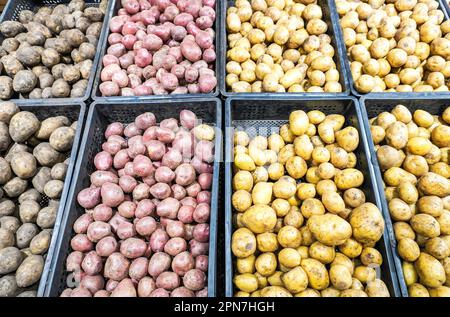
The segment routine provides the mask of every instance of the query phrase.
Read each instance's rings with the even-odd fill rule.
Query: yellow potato
[[[277,220],[276,214],[274,210],[270,207],[266,205],[258,204],[259,205],[254,205],[248,209],[243,213],[242,220],[243,224],[253,232],[256,233],[260,233],[267,232],[271,230],[275,227]]]
[[[248,154],[240,153],[235,156],[234,163],[236,167],[242,170],[249,171],[253,171],[256,167],[255,163],[252,159]]]
[[[309,248],[309,257],[313,258],[319,261],[324,264],[327,264],[332,263],[335,257],[335,251],[333,247],[327,246],[317,241],[316,240]]]
[[[235,256],[239,258],[245,258],[252,255],[256,250],[256,239],[253,233],[249,230],[245,228],[240,228],[235,231],[232,236],[232,251]]]
[[[261,253],[256,259],[255,264],[256,271],[263,276],[267,277],[270,276],[275,273],[275,272],[277,265],[277,260],[275,254],[271,252]]]
[[[262,252],[274,252],[278,249],[279,245],[278,244],[277,235],[273,233],[269,232],[265,232],[257,235],[256,238],[257,249]]]
[[[426,195],[434,195],[440,197],[444,197],[450,195],[450,181],[443,176],[430,172],[421,177],[418,182],[418,189]]]
[[[273,184],[273,195],[278,198],[288,199],[295,195],[296,191],[296,186],[295,182],[288,181],[285,177],[283,177]]]
[[[249,273],[254,273],[255,271],[255,261],[256,257],[253,255],[250,256],[245,258],[238,258],[236,261],[236,266],[237,270],[240,274]]]
[[[430,255],[426,253],[421,253],[414,265],[420,280],[420,283],[428,287],[436,288],[437,287],[442,286],[446,279],[445,271],[441,263],[436,259]]]
[[[306,198],[308,199],[304,200],[301,206],[301,212],[304,217],[308,219],[309,218],[314,215],[321,215],[325,214],[325,209],[321,201],[315,198]]]
[[[360,257],[361,262],[363,265],[372,267],[381,266],[383,259],[381,254],[377,249],[370,247],[364,247],[362,251]]]
[[[339,251],[343,254],[350,258],[355,258],[361,255],[362,249],[362,245],[357,241],[351,238],[349,238],[343,244],[339,245]]]
[[[410,262],[414,262],[419,257],[420,253],[420,249],[416,242],[413,240],[409,238],[406,238],[399,240],[397,246],[397,250],[400,257],[404,260]]]
[[[290,176],[296,179],[300,179],[301,178],[306,174],[307,170],[307,165],[305,160],[299,156],[295,156],[288,159],[285,166],[286,166],[286,170]]]
[[[232,204],[235,209],[240,212],[243,212],[249,208],[252,204],[252,199],[251,194],[244,190],[239,190],[235,192],[234,192],[232,196]]]
[[[339,290],[343,290],[348,289],[351,287],[352,283],[352,276],[348,269],[343,265],[338,264],[331,266],[329,273],[331,283],[335,289]]]
[[[272,194],[273,184],[268,182],[260,182],[254,185],[252,192],[252,200],[254,204],[261,204],[265,205],[269,204],[272,200]]]
[[[311,287],[317,290],[322,290],[328,287],[330,282],[328,272],[324,264],[323,264],[317,260],[310,258],[301,260],[301,268],[306,272],[307,278]]]
[[[350,223],[353,230],[353,237],[359,242],[365,244],[376,243],[381,237],[384,231],[384,220],[382,216],[380,211],[377,206],[371,203],[364,203],[364,204],[354,209],[350,217]]]
[[[364,177],[363,175],[359,170],[351,168],[348,168],[337,172],[334,179],[337,187],[338,189],[343,190],[361,186],[364,181]]]
[[[300,265],[301,261],[301,256],[299,252],[295,249],[291,248],[283,248],[278,254],[278,260],[280,264],[288,268],[293,268]]]
[[[338,193],[334,192],[324,192],[322,196],[322,203],[329,212],[336,214],[344,211],[345,209],[345,203],[341,196]]]
[[[307,224],[308,228],[316,239],[322,243],[329,246],[334,246],[342,244],[350,237],[352,233],[352,229],[349,223],[343,219],[338,216],[329,213],[322,215],[312,215],[308,220]]]
[[[233,178],[233,189],[237,191],[240,190],[251,191],[253,186],[253,178],[250,172],[246,171],[238,171]]]
[[[297,197],[301,200],[306,200],[306,199],[315,197],[316,193],[316,189],[314,185],[313,184],[305,183],[300,183],[297,188],[297,193],[296,191]]]
[[[283,287],[279,286],[269,286],[267,287],[266,287],[261,290],[261,297],[292,297],[292,294],[287,290]]]
[[[365,291],[369,297],[390,297],[390,295],[387,287],[383,281],[379,279],[375,279],[374,281],[369,281],[366,286]]]
[[[277,239],[280,245],[285,248],[296,248],[300,246],[302,241],[302,236],[299,230],[296,228],[292,226],[283,226],[279,231],[277,237]]]
[[[300,110],[299,110],[291,112],[289,118],[289,123],[290,129],[296,136],[302,135],[305,133],[308,127],[309,123],[309,119],[307,115],[304,111]]]
[[[354,277],[360,281],[361,283],[366,284],[371,281],[374,281],[376,278],[376,272],[373,268],[365,266],[359,266],[354,269],[353,277]]]

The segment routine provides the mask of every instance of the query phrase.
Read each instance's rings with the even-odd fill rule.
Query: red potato
[[[177,217],[181,222],[186,224],[194,222],[193,221],[193,215],[195,208],[192,206],[184,205],[182,206],[181,206],[178,212]]]
[[[163,68],[164,62],[165,59],[167,55],[167,51],[161,49],[153,54],[153,66],[154,66],[156,70]]]
[[[133,58],[135,55],[135,51],[140,50],[138,49],[142,49],[144,48],[144,44],[143,41],[139,40],[138,41],[137,40],[133,46],[133,51],[130,51],[130,53],[133,53]]]
[[[193,83],[197,81],[199,74],[198,70],[194,67],[190,66],[192,67],[188,67],[185,72],[185,78],[186,82],[191,83]]]
[[[132,237],[125,240],[121,242],[120,248],[120,252],[126,257],[130,259],[134,259],[143,256],[146,251],[147,247],[146,242],[141,239]]]
[[[180,207],[180,203],[177,199],[170,197],[168,197],[160,202],[156,209],[158,216],[162,217],[166,217],[170,219],[176,219],[178,211]]]
[[[160,122],[160,127],[162,128],[166,128],[171,130],[175,132],[177,132],[179,128],[178,123],[178,121],[174,118],[167,118],[169,119],[165,119]]]
[[[125,193],[132,193],[134,189],[137,185],[138,184],[135,178],[131,176],[127,175],[124,175],[119,178],[119,185]]]
[[[196,176],[194,167],[190,164],[184,163],[177,167],[175,171],[176,177],[175,182],[176,180],[176,183],[182,186],[187,186],[191,184],[195,181],[195,176]]]
[[[84,256],[84,255],[82,252],[78,251],[73,251],[67,256],[66,261],[66,270],[69,272],[80,271],[81,269],[81,264],[83,260]]]
[[[206,286],[204,289],[203,287],[203,289],[196,292],[195,293],[196,297],[208,297],[208,290]]]
[[[189,4],[191,3],[190,0],[177,0],[176,3],[176,4],[180,11],[184,12]]]
[[[156,130],[156,136],[158,140],[164,143],[170,143],[175,139],[175,135],[174,131],[170,130],[170,129],[162,127],[158,127]],[[162,157],[163,156],[159,157],[162,158]]]
[[[132,21],[128,21],[130,22],[126,22],[122,28],[122,36],[123,34],[125,38],[126,35],[135,35],[138,30],[137,24]],[[140,17],[138,14],[135,19]],[[133,21],[133,16],[132,19]]]
[[[108,41],[109,45],[112,45],[117,44],[122,42],[123,36],[121,34],[117,33],[111,33],[108,37]],[[105,57],[107,56],[111,56],[115,57],[116,56],[106,54]]]
[[[190,185],[186,187],[186,191],[188,196],[195,198],[201,190],[201,185],[196,182],[195,182]]]
[[[145,48],[141,48],[136,51],[135,60],[135,64],[139,67],[144,68],[152,63],[152,56],[150,52],[146,49]]]
[[[90,251],[90,252],[86,254],[81,265],[82,268],[87,275],[89,275],[93,276],[101,272],[103,266],[101,257],[94,251]]]
[[[192,64],[192,67],[196,68],[199,72],[200,74],[201,69],[208,69],[208,65],[204,60],[200,60]]]
[[[83,214],[76,220],[73,226],[74,231],[79,234],[82,233],[86,233],[87,231],[88,226],[93,222],[93,218],[91,215],[87,214]]]
[[[208,6],[212,8],[216,7],[215,6],[215,0],[202,0],[202,2],[204,6]]]
[[[117,213],[115,213],[108,223],[110,224],[113,232],[116,232],[121,224],[124,223],[129,223],[129,220],[123,217]]]
[[[199,11],[199,16],[208,16],[213,20],[215,20],[216,16],[216,13],[212,6],[208,6],[204,4],[204,5]]]
[[[175,25],[180,26],[186,27],[190,21],[191,22],[194,21],[194,17],[191,14],[183,12],[176,16],[173,21]]]
[[[178,237],[173,237],[175,238],[171,238],[165,245],[164,250],[168,255],[175,256],[180,253],[187,250],[187,245],[186,241],[182,238]]]
[[[124,130],[124,135],[129,138],[134,137],[132,136],[142,135],[143,131],[137,127],[134,123],[130,123],[132,124],[127,125]]]
[[[111,297],[137,297],[137,293],[134,285],[131,279],[127,278],[126,278],[121,281],[120,282],[112,292],[110,296]]]
[[[193,206],[191,207],[196,208],[197,204],[196,199],[195,199],[191,197],[186,197],[184,198],[183,198],[180,202],[182,206]]]
[[[116,288],[119,283],[120,282],[110,279],[106,282],[105,290],[106,288],[106,291],[111,292]]]
[[[129,15],[126,10],[125,8],[120,8],[118,11],[118,16],[129,16]]]
[[[204,223],[200,223],[200,224],[195,225],[193,232],[193,238],[198,241],[201,242],[208,242],[209,240],[209,235],[210,229],[209,224]]]
[[[64,290],[60,295],[60,297],[71,297],[72,289],[67,288],[67,289]]]
[[[186,26],[187,33],[194,36],[198,34],[201,30],[196,24],[194,21],[190,21]]]
[[[184,238],[185,234],[184,224],[180,221],[172,221],[168,222],[165,229],[170,238],[181,237],[179,238]]]
[[[188,13],[194,17],[195,18],[197,18],[199,16],[199,12],[201,8],[201,3],[197,2],[194,2],[185,8],[184,12]]]
[[[178,287],[171,292],[170,296],[173,297],[195,297],[195,293],[190,290],[184,287]]]
[[[143,69],[143,76],[145,79],[149,79],[155,77],[156,75],[157,70],[156,69],[153,65],[149,65]]]
[[[112,172],[104,170],[99,170],[91,174],[90,180],[92,185],[96,187],[101,187],[104,183],[108,182],[117,184],[118,182],[118,176]]]
[[[171,194],[171,189],[169,185],[165,183],[158,183],[150,187],[150,194],[154,197],[158,199],[164,199],[168,198]]]
[[[167,19],[169,21],[173,21],[176,16],[180,13],[180,11],[175,5],[171,5],[167,7],[166,8],[164,11],[164,15]]]
[[[86,234],[77,234],[72,238],[71,243],[71,247],[74,251],[87,252],[93,249],[93,244],[89,239]]]
[[[99,89],[103,97],[104,96],[106,97],[111,96],[116,96],[120,93],[120,89],[117,83],[111,81],[107,81],[105,82],[104,82],[99,85]]]
[[[185,251],[178,254],[173,258],[171,266],[172,270],[177,274],[182,277],[183,276],[189,271],[195,267],[195,262],[193,256],[187,251]]]
[[[166,290],[161,288],[157,288],[159,289],[156,289],[151,293],[149,297],[169,297],[170,295],[170,293]]]
[[[189,84],[188,86],[188,90],[190,94],[195,94],[200,93],[200,89],[198,84]]]
[[[139,280],[137,292],[139,297],[150,297],[151,293],[156,289],[156,284],[154,280],[150,277],[146,276]]]
[[[119,57],[119,63],[121,67],[121,68],[126,69],[135,63],[135,55],[131,52],[129,52]]]
[[[160,160],[162,159],[166,151],[165,146],[161,141],[155,140],[149,140],[146,142],[148,154],[150,159],[155,161]],[[155,137],[157,137],[159,128],[158,128],[156,129],[155,130]],[[146,137],[144,135],[144,142],[146,141]]]
[[[80,205],[81,206],[86,209],[91,209],[93,208],[100,203],[101,196],[100,193],[100,188],[86,188],[79,192],[77,196],[77,200]]]
[[[195,127],[197,120],[196,114],[189,110],[187,110],[185,109],[180,112],[180,122],[182,126],[189,130],[193,129]]]
[[[145,10],[141,12],[141,19],[145,26],[146,25],[153,25],[155,24],[157,19],[156,18],[150,11],[151,10]]]
[[[128,14],[137,14],[135,13],[139,12],[140,8],[139,2],[136,0],[124,0],[126,1],[122,1],[122,5],[125,10],[126,10]]]
[[[176,66],[177,62],[176,57],[172,55],[168,54],[166,56],[162,65],[163,69],[167,70],[165,71],[170,71],[175,64]],[[163,81],[161,80],[160,80],[161,82]],[[163,78],[162,76],[161,79]]]
[[[208,254],[209,244],[210,243],[204,243],[194,240],[190,240],[189,243],[189,249],[192,255],[195,257],[199,255],[204,255]]]
[[[173,197],[178,200],[179,200],[183,199],[186,195],[187,194],[185,189],[183,186],[176,184],[175,184],[171,186],[171,189],[173,193]]]
[[[185,237],[187,241],[188,239],[188,241],[193,239],[193,230],[195,225],[190,224],[186,224],[184,225],[185,231]]]
[[[152,33],[156,35],[161,38],[164,42],[167,42],[170,38],[170,28],[169,26],[164,24],[165,25],[161,25],[155,26]],[[163,24],[165,22],[164,20]]]
[[[150,196],[150,186],[144,183],[141,183],[136,186],[132,192],[133,200],[138,201],[149,198]]]
[[[180,286],[180,279],[178,275],[176,273],[172,272],[164,272],[159,275],[158,276],[156,280],[156,286],[159,288],[163,288],[170,291]]]
[[[199,223],[204,223],[208,221],[210,217],[210,205],[206,203],[199,203],[196,207],[194,211],[193,216],[194,220]],[[203,241],[201,242],[205,242],[207,241]]]
[[[199,47],[203,49],[207,49],[211,47],[213,44],[213,39],[209,34],[208,32],[204,31],[199,31],[195,36],[195,40]]]
[[[104,134],[108,141],[116,141],[120,143],[121,145],[125,145],[122,143],[125,142],[123,139],[119,141],[116,140],[118,139],[110,139],[110,137],[114,135],[117,136],[121,136],[123,133],[124,127],[122,123],[118,122],[114,122],[114,123],[109,124],[106,129]]]
[[[121,203],[123,202],[124,198],[124,194],[122,188],[118,185],[113,183],[107,182],[102,185],[101,190],[101,196],[103,204],[104,204],[110,207],[116,207]]]
[[[198,203],[198,204],[205,203],[209,205],[211,202],[211,192],[207,191],[203,191],[199,192],[196,198]]]
[[[110,297],[110,292],[109,292],[105,290],[100,290],[96,292],[95,293],[93,296],[94,297]]]
[[[70,293],[70,297],[92,297],[92,295],[88,289],[81,287],[76,287],[78,288],[74,288]]]
[[[143,74],[143,69],[134,64],[132,65],[130,65],[127,69],[127,74],[130,75],[132,74],[137,76],[140,80],[142,78]]]
[[[145,112],[136,117],[135,121],[135,125],[140,129],[142,130],[146,130],[151,127],[156,125],[156,118],[154,114],[150,112]]]
[[[142,199],[144,200],[139,201],[136,208],[135,213],[135,217],[139,219],[149,216],[153,215],[154,211],[156,207],[154,203],[151,200],[147,199]],[[136,229],[137,231],[137,226]]]
[[[152,5],[151,4],[148,0],[138,0],[140,7],[141,10],[146,10],[150,9]]]
[[[193,269],[189,271],[183,276],[183,285],[187,288],[191,290],[196,291],[200,290],[204,288],[206,283],[206,276],[204,272],[198,269]]]
[[[133,163],[132,162],[128,162],[127,164],[126,162],[124,169],[123,168],[124,174],[125,175],[134,177],[135,175],[133,167]]]
[[[129,82],[129,79],[127,74],[126,71],[122,70],[117,72],[112,76],[112,81],[116,83],[117,83],[120,88],[124,88],[128,86]]]
[[[150,241],[151,248],[153,252],[162,252],[164,249],[165,244],[166,244],[169,239],[168,235],[167,234],[164,230],[160,229],[156,229],[151,236],[149,241]]]
[[[140,85],[134,88],[134,94],[137,96],[143,96],[152,95],[153,93],[152,89],[143,85]]]
[[[214,50],[210,48],[209,48],[205,50],[204,49],[202,57],[204,61],[208,62],[206,63],[211,63],[215,61],[216,59],[216,54]]]
[[[146,31],[146,27],[144,30],[140,29],[136,32],[135,36],[138,41],[144,41],[144,39],[145,39],[147,35]],[[141,20],[142,18],[142,13],[141,15]],[[145,28],[145,25],[144,26]]]
[[[92,214],[93,220],[98,221],[108,222],[111,218],[113,214],[112,208],[103,204],[100,204],[95,207]]]
[[[96,221],[91,223],[88,227],[87,232],[87,236],[91,242],[97,242],[103,238],[111,235],[111,225],[107,223],[99,221]]]
[[[126,218],[133,218],[135,213],[136,205],[134,202],[128,201],[123,201],[118,207],[118,213],[122,216]]]
[[[130,158],[134,159],[133,164],[137,157],[141,157],[146,153],[147,149],[143,142],[143,139],[141,135],[137,135],[129,139],[128,144],[129,146],[128,150],[128,154]],[[141,167],[137,169],[139,170],[143,167],[141,163],[144,161],[140,158],[138,160],[138,165]],[[144,157],[150,161],[145,155]],[[139,176],[140,175],[135,172],[134,173]],[[148,176],[147,174],[146,176],[142,176],[144,177]],[[143,170],[140,172],[144,172]],[[152,171],[149,172],[153,172],[153,169]]]
[[[139,154],[134,158],[133,163],[133,168],[135,175],[139,176],[140,177],[146,177],[151,175],[155,170],[152,165],[152,161],[147,157],[143,155]],[[144,148],[145,151],[145,146],[142,144]]]
[[[116,56],[108,54],[106,54],[103,58],[102,62],[104,67],[114,64],[119,64],[119,60]]]
[[[128,259],[123,255],[121,253],[115,252],[108,257],[105,264],[104,271],[104,277],[117,281],[121,281],[127,277],[129,269],[130,263]]]
[[[178,80],[184,79],[185,75],[185,68],[182,66],[178,65],[174,65],[171,70],[171,73],[176,76]],[[178,88],[180,88],[179,86]]]
[[[130,158],[126,149],[122,149],[114,156],[113,163],[114,168],[119,169],[120,169],[124,168],[126,163],[130,161]]]
[[[170,0],[156,0],[155,3],[160,11],[164,11],[167,7],[171,6],[172,4]]]
[[[202,93],[208,93],[212,91],[217,85],[217,79],[215,76],[208,74],[206,75],[201,75],[199,78],[199,88]]]
[[[122,222],[122,223],[118,225],[116,232],[116,233],[120,240],[121,239],[123,240],[134,237],[136,234],[135,228],[133,224],[128,222]]]
[[[116,240],[113,236],[107,236],[98,241],[95,247],[95,249],[98,255],[102,257],[109,257],[110,255],[118,250],[118,244]]]
[[[200,174],[205,173],[212,173],[213,171],[213,166],[203,161],[199,158],[195,156],[194,156],[191,161],[190,163],[194,168],[196,172]]]
[[[214,25],[214,22],[212,18],[208,16],[201,16],[196,19],[196,23],[199,28],[203,30],[210,28]]]
[[[148,274],[154,278],[158,277],[161,273],[167,271],[170,267],[172,261],[170,256],[167,254],[163,252],[157,252],[151,257],[148,266]]]
[[[157,224],[154,218],[152,217],[147,217],[149,216],[141,218],[137,221],[135,225],[136,231],[139,235],[146,237],[150,236],[156,229],[157,228]]]
[[[208,270],[208,265],[209,259],[207,255],[200,255],[195,258],[195,268],[200,270],[204,272],[207,272]]]
[[[207,190],[211,188],[213,176],[211,173],[201,173],[198,177],[198,182],[203,190]]]
[[[171,36],[173,40],[181,42],[186,36],[187,35],[187,31],[185,27],[183,26],[178,25],[172,28],[171,29]]]
[[[173,170],[175,169],[181,164],[182,160],[182,156],[180,152],[176,149],[172,149],[167,152],[162,158],[161,162],[163,166],[167,166],[169,168]]]
[[[107,54],[110,54],[115,56],[119,58],[127,52],[125,51],[127,51],[125,47],[122,43],[118,43],[110,46],[107,50]]]
[[[118,142],[108,141],[109,142],[104,142],[102,145],[102,150],[107,152],[112,155],[115,155],[119,150],[120,152],[121,146]],[[123,93],[123,90],[122,91]]]
[[[119,16],[115,16],[117,17],[112,17],[109,25],[110,29],[111,32],[116,33],[120,33],[124,24],[125,24],[125,20],[121,17]]]
[[[118,135],[112,135],[107,138],[108,143],[109,142],[115,142],[120,144],[122,148],[126,147],[127,146],[127,142],[122,136]],[[123,126],[122,129],[121,131],[123,131]]]
[[[166,183],[170,184],[175,177],[175,174],[169,167],[165,166],[162,166],[155,170],[155,179],[157,182]]]

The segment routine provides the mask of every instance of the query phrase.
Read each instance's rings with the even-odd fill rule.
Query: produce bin
[[[317,3],[322,9],[324,22],[326,22],[328,26],[327,34],[331,37],[331,44],[335,49],[335,56],[333,57],[340,75],[340,79],[339,81],[342,87],[342,93],[336,93],[321,92],[313,93],[261,93],[236,93],[229,91],[225,81],[227,75],[226,70],[228,45],[226,21],[227,13],[227,8],[235,4],[235,0],[226,0],[222,1],[215,1],[221,3],[220,13],[221,17],[221,46],[218,55],[220,58],[220,70],[218,81],[218,85],[220,85],[220,91],[223,96],[231,97],[232,96],[257,96],[261,98],[277,98],[284,95],[300,97],[311,96],[326,96],[331,98],[339,96],[350,95],[350,89],[348,79],[347,70],[344,66],[345,60],[345,53],[342,48],[337,37],[337,32],[340,27],[333,18],[330,9],[332,3],[334,6],[334,0],[318,0]]]
[[[258,133],[269,136],[271,131],[277,131],[280,125],[288,122],[289,112],[296,110],[302,110],[306,112],[312,110],[319,110],[327,114],[343,114],[346,118],[346,124],[353,126],[359,131],[360,137],[359,147],[354,151],[358,159],[356,168],[363,172],[365,179],[360,189],[364,191],[366,197],[366,201],[375,203],[381,211],[382,201],[376,185],[373,167],[370,163],[370,146],[364,136],[365,132],[360,107],[356,98],[352,97],[322,98],[311,98],[299,99],[288,97],[281,97],[276,100],[260,98],[246,98],[234,97],[227,99],[225,111],[226,142],[225,151],[226,155],[225,190],[225,220],[226,288],[226,297],[233,296],[234,292],[233,282],[234,268],[234,257],[231,251],[231,238],[233,231],[232,217],[233,213],[231,199],[232,195],[233,159],[233,128],[239,128],[244,129],[253,128],[253,134]],[[390,233],[393,229],[387,218],[385,229],[382,237],[376,246],[384,258],[381,267],[381,278],[388,288],[391,296],[400,297],[400,290],[397,279],[397,275],[390,245]],[[256,136],[249,134],[250,138]]]
[[[436,96],[425,98],[412,97],[406,98],[396,95],[397,96],[379,98],[373,99],[369,97],[364,97],[360,100],[363,116],[365,130],[367,131],[366,136],[370,150],[369,154],[373,165],[375,178],[378,185],[378,194],[381,199],[381,204],[386,222],[389,223],[388,237],[393,256],[401,293],[402,297],[408,297],[408,290],[404,278],[402,268],[402,261],[397,252],[397,243],[394,232],[387,202],[383,186],[383,181],[372,139],[372,135],[370,131],[369,119],[375,117],[382,112],[387,111],[391,111],[396,105],[401,104],[408,108],[412,112],[418,109],[423,109],[434,115],[438,115],[442,114],[445,108],[449,106],[448,97]]]
[[[450,5],[448,1],[449,0],[441,0],[444,7],[448,15],[450,16]]]
[[[78,125],[69,158],[69,163],[63,189],[60,200],[60,204],[58,210],[51,241],[49,248],[46,254],[44,268],[37,291],[37,296],[42,297],[46,286],[47,276],[50,268],[50,264],[55,256],[55,248],[61,222],[64,216],[65,207],[75,166],[81,135],[82,127],[84,122],[85,108],[85,103],[61,103],[58,105],[36,105],[28,103],[18,105],[22,111],[28,111],[34,113],[40,121],[50,117],[57,116],[65,116],[72,121],[78,121]],[[41,207],[46,207],[50,198],[42,194],[40,203]]]
[[[31,104],[35,105],[52,103],[61,104],[69,102],[74,103],[74,102],[78,103],[83,102],[88,100],[91,94],[91,90],[94,83],[95,71],[100,60],[100,50],[104,42],[103,38],[105,37],[109,21],[112,1],[109,1],[105,14],[101,33],[97,43],[97,50],[93,63],[86,91],[83,97],[75,98],[61,98],[39,99],[19,99],[19,96],[16,92],[12,99],[10,100],[16,103],[23,104]],[[0,23],[11,20],[17,20],[20,12],[26,10],[37,11],[37,9],[43,6],[49,6],[53,7],[59,4],[68,4],[71,0],[44,0],[40,1],[32,0],[10,0],[6,5],[0,18]],[[87,7],[98,7],[101,1],[102,0],[85,0]],[[0,46],[4,39],[2,34],[0,34]]]
[[[219,96],[219,66],[221,57],[220,50],[220,16],[219,11],[220,1],[216,1],[216,19],[214,23],[214,29],[216,32],[215,37],[216,55],[215,70],[217,81],[217,86],[213,92],[206,94],[198,93],[200,94],[178,94],[158,95],[138,96],[122,97],[124,96],[102,97],[99,87],[102,82],[100,77],[103,66],[102,62],[103,57],[106,53],[109,46],[108,41],[108,37],[110,33],[109,26],[108,27],[103,38],[102,46],[99,50],[100,57],[98,66],[96,70],[95,80],[93,84],[92,97],[93,101],[99,101],[120,102],[127,101],[134,102],[140,100],[152,100],[156,99],[161,100],[165,100],[193,98],[209,98]],[[118,10],[122,7],[120,0],[110,0],[110,6],[108,20],[117,15]]]
[[[56,297],[66,288],[67,273],[65,269],[65,262],[70,250],[70,241],[74,233],[72,229],[75,220],[86,211],[77,204],[77,194],[83,189],[90,186],[90,175],[95,169],[93,160],[97,152],[101,151],[101,146],[104,141],[104,131],[109,124],[116,121],[127,123],[134,122],[135,117],[142,113],[149,111],[156,115],[158,122],[169,117],[178,118],[180,110],[187,109],[192,111],[204,122],[221,128],[222,117],[221,100],[213,98],[204,98],[174,101],[161,100],[148,101],[118,103],[94,102],[90,107],[89,112],[72,183],[70,187],[66,209],[59,230],[58,239],[55,246],[56,254],[51,264],[45,296]],[[215,150],[216,148],[213,176],[211,199],[210,230],[208,283],[208,296],[212,297],[216,295],[216,267],[218,203],[219,181],[219,164],[222,153],[222,140],[220,134],[216,128]]]
[[[352,95],[359,96],[357,97],[365,96],[369,98],[391,98],[391,96],[400,95],[406,98],[413,97],[417,98],[421,98],[429,96],[437,96],[442,95],[450,97],[450,92],[407,92],[403,93],[397,92],[381,92],[371,93],[365,94],[358,92],[354,86],[354,83],[350,69],[350,62],[348,56],[348,52],[344,42],[343,32],[340,23],[340,18],[336,8],[336,5],[334,1],[330,1],[330,8],[332,19],[336,25],[336,31],[337,41],[339,48],[343,53],[344,59],[343,57],[344,63],[345,73],[348,77],[347,79],[349,84]],[[450,12],[445,7],[444,2],[448,0],[435,0],[439,2],[439,9],[443,10],[444,16],[444,21],[448,19]]]

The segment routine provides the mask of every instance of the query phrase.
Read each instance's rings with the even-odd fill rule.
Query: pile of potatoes
[[[274,296],[325,297],[361,297],[390,296],[389,291],[379,276],[382,256],[375,246],[382,236],[385,225],[381,212],[373,203],[367,202],[364,192],[359,188],[364,182],[364,174],[356,168],[357,160],[354,152],[359,146],[359,131],[351,126],[344,127],[346,117],[335,114],[327,115],[317,110],[307,112],[298,109],[290,114],[289,123],[281,126],[279,134],[272,134],[267,138],[259,135],[252,139],[243,130],[234,134],[234,168],[232,204],[235,211],[234,220],[236,229],[232,236],[232,252],[236,258],[234,282],[237,289],[236,296],[270,297]]]
[[[316,0],[236,0],[234,6],[229,7],[227,11],[226,25],[228,34],[228,46],[226,70],[226,86],[234,92],[342,92],[342,88],[339,82],[340,76],[334,60],[335,50],[331,43],[331,37],[327,34],[328,25],[323,19],[323,12]]]
[[[383,174],[386,196],[397,242],[397,252],[403,261],[403,274],[411,297],[443,296],[450,297],[450,158],[450,106],[443,112],[442,117],[434,116],[423,110],[417,110],[412,113],[404,105],[398,105],[389,112],[383,112],[371,120],[371,131],[380,168]]]
[[[0,102],[0,297],[8,296],[36,296],[36,292],[44,266],[45,256],[50,244],[53,227],[55,222],[68,165],[66,158],[72,147],[77,122],[71,123],[68,118],[61,116],[47,118],[41,122],[32,112],[22,111],[13,103],[9,102]]]
[[[5,38],[0,47],[0,74],[0,98],[6,100],[13,98],[28,99],[81,97],[85,94],[92,69],[98,40],[102,29],[105,0],[100,7],[87,7],[84,0],[73,0],[66,4],[61,4],[54,7],[45,6],[41,7],[35,12],[24,10],[19,13],[18,21],[6,21],[0,24],[0,32]]]
[[[448,91],[450,74],[450,21],[444,21],[444,13],[438,8],[439,2],[435,0],[373,0],[369,1],[351,0],[336,0],[336,6],[339,14],[345,44],[349,53],[351,74],[357,91],[361,93],[380,92],[417,92]]]
[[[77,196],[78,204],[86,211],[73,223],[74,234],[70,244],[72,251],[66,259],[66,269],[75,285],[68,283],[69,287],[62,292],[62,297],[207,297],[207,281],[210,226],[209,227],[215,132],[211,126],[199,123],[195,114],[188,110],[181,110],[180,119],[168,118],[157,124],[155,115],[150,112],[141,113],[132,123],[127,125],[117,122],[110,124],[104,133],[106,140],[102,145],[102,151],[94,156],[95,171],[90,175],[90,186],[80,191]]]

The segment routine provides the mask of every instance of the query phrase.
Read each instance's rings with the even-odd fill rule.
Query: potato
[[[7,247],[0,250],[0,274],[4,275],[15,271],[19,267],[22,262],[24,258],[24,254],[20,252],[21,251],[14,247]]]
[[[338,290],[343,290],[348,289],[351,287],[352,283],[352,278],[351,274],[345,266],[341,265],[337,264],[339,265],[334,265],[331,267],[329,272],[330,276],[330,280],[334,288]]]
[[[418,275],[421,283],[426,286],[435,288],[436,287],[442,286],[445,281],[445,272],[443,267],[441,263],[433,257],[425,253],[421,253],[414,265]]]
[[[324,245],[322,243],[315,241],[309,248],[309,256],[319,261],[324,264],[327,264],[332,263],[335,257],[335,253],[334,248]]]
[[[39,163],[43,166],[52,166],[61,161],[62,161],[62,157],[60,153],[54,149],[53,148],[49,143],[45,142],[39,144],[34,148],[33,153],[33,154]]]
[[[51,232],[44,230],[45,231],[41,231],[38,235],[34,236],[30,243],[30,249],[31,253],[38,255],[41,255],[45,253],[48,249],[50,245],[51,237]]]
[[[315,259],[308,258],[302,260],[301,265],[305,272],[308,277],[309,284],[316,290],[322,290],[328,287],[330,282],[328,273],[324,265]]]
[[[17,269],[16,274],[16,282],[19,287],[26,287],[30,286],[39,281],[44,267],[44,261],[42,256],[38,255],[31,255],[26,258]]]
[[[72,146],[75,135],[75,130],[70,127],[59,127],[54,130],[51,134],[49,138],[49,142],[52,147],[56,150],[62,152],[69,150]]]
[[[366,203],[356,208],[355,208],[350,216],[350,223],[353,229],[353,235],[355,239],[359,242],[363,243],[374,243],[378,241],[381,237],[383,233],[384,229],[384,221],[380,211],[374,204],[370,203]]]
[[[24,142],[36,132],[39,128],[40,123],[36,116],[32,112],[22,111],[15,114],[11,119],[9,125],[9,133],[12,139],[16,142]]]
[[[278,232],[277,239],[279,243],[282,247],[289,248],[295,248],[299,246],[300,246],[302,237],[300,232],[297,228],[290,226],[283,226]]]
[[[253,233],[248,229],[244,228],[240,228],[233,233],[232,240],[232,251],[234,255],[240,258],[245,258],[251,255],[255,252],[256,248],[256,239]]]
[[[22,152],[13,156],[11,162],[10,161],[12,171],[18,176],[23,179],[25,179],[33,177],[35,173],[36,169],[36,161],[32,154],[31,154],[27,152]]]
[[[323,215],[315,215],[311,216],[308,220],[307,225],[309,229],[317,240],[326,245],[333,246],[339,245],[344,243],[351,235],[351,228],[350,224],[341,218],[335,215],[331,214],[325,214]],[[333,227],[333,230],[328,229]]]
[[[233,281],[237,288],[245,292],[249,292],[249,293],[257,290],[258,288],[258,281],[254,274],[246,273],[245,274],[235,275]]]

